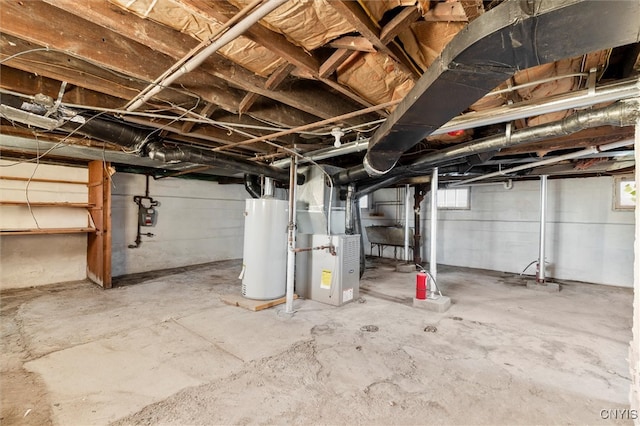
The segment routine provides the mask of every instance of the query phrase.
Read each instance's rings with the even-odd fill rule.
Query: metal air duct
[[[390,181],[394,178],[423,174],[427,172],[433,167],[451,163],[456,160],[478,154],[495,151],[521,144],[574,133],[584,129],[608,125],[621,127],[634,125],[640,113],[640,103],[635,100],[624,100],[600,109],[579,111],[568,117],[558,121],[524,129],[514,132],[509,136],[505,135],[497,135],[468,143],[462,144],[427,155],[406,166],[398,167],[385,175]],[[346,170],[334,175],[335,184],[344,184],[355,180],[351,170]]]
[[[159,142],[154,142],[147,145],[148,156],[152,159],[168,163],[182,162],[186,162],[205,165],[209,165],[225,169],[265,176],[284,181],[289,181],[289,173],[288,171],[257,163],[232,157],[221,153],[189,146],[181,146],[173,144],[166,144]],[[304,176],[299,175],[298,179],[304,183]]]
[[[454,38],[386,121],[373,136],[362,165],[352,170],[351,175],[362,177],[362,171],[371,176],[379,176],[388,173],[395,165],[402,154],[506,80],[519,70],[603,49],[639,42],[640,1],[626,1],[542,0],[538,1],[510,1],[502,3],[473,21]]]

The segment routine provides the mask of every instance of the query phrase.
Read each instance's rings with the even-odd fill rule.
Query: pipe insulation
[[[588,89],[571,92],[545,98],[531,100],[468,113],[455,117],[438,129],[431,133],[431,135],[440,135],[451,131],[471,129],[489,125],[502,123],[549,113],[590,106],[624,99],[640,97],[640,89],[637,78],[598,87],[593,91]],[[304,154],[304,158],[299,158],[299,164],[303,164],[311,160],[317,161],[367,150],[369,143],[369,138],[341,144],[339,148],[332,147],[324,148]],[[272,165],[276,167],[288,167],[290,163],[287,158],[274,161]],[[364,178],[370,177],[364,172]]]
[[[137,151],[144,145],[153,133],[152,130],[138,128],[130,126],[116,119],[108,119],[99,115],[85,116],[67,108],[59,107],[56,114],[48,117],[46,115],[51,107],[33,102],[28,102],[17,96],[3,93],[0,97],[0,115],[10,120],[45,128],[47,130],[61,130],[122,146],[130,150]],[[39,120],[43,120],[43,125],[48,122],[57,124],[49,128],[39,125]]]
[[[473,21],[450,42],[439,57],[418,81],[414,87],[372,137],[361,168],[370,176],[378,176],[388,173],[396,164],[401,155],[520,70],[599,50],[640,42],[638,26],[640,19],[640,1],[623,1],[607,2],[579,0],[541,0],[536,2],[524,1],[510,1],[502,3]]]
[[[487,174],[464,180],[452,183],[447,187],[465,186],[469,185],[474,186],[473,182],[506,175],[520,171],[553,164],[564,161],[585,157],[589,155],[602,153],[611,150],[633,145],[633,140],[624,140],[603,145],[595,146],[578,151],[537,161]],[[497,182],[493,183],[487,183],[487,185],[496,184],[502,184],[502,182]],[[475,184],[479,186],[484,184]]]
[[[251,174],[262,175],[283,181],[289,181],[289,173],[288,171],[257,163],[232,157],[227,155],[212,151],[183,145],[166,144],[158,142],[154,142],[147,145],[148,156],[152,159],[167,163],[184,162],[205,165],[209,165],[229,170],[240,171]],[[304,176],[298,176],[299,183],[304,182]]]
[[[455,160],[479,154],[496,151],[525,143],[572,134],[584,129],[608,125],[621,127],[632,126],[640,115],[639,100],[623,100],[599,109],[578,111],[570,116],[558,121],[524,129],[514,132],[509,136],[503,134],[492,136],[467,143],[461,144],[426,155],[406,166],[397,167],[385,175],[391,181],[395,177],[418,175],[428,172],[432,167],[443,165]],[[338,185],[364,178],[362,174],[348,168],[334,176],[334,180]]]

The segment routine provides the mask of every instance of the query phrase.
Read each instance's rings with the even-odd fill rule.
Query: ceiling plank
[[[393,44],[389,46],[381,41],[380,36],[380,31],[365,12],[356,1],[344,0],[336,0],[331,2],[331,6],[339,12],[345,20],[355,27],[358,32],[372,43],[377,49],[393,58],[398,62],[398,66],[406,73],[416,76],[420,75],[416,68],[402,51]]]
[[[37,75],[4,65],[0,67],[0,88],[14,91],[18,93],[29,95],[40,93],[51,97],[56,98],[60,89],[61,81],[48,78],[42,75]],[[71,85],[65,92],[62,98],[63,102],[69,103],[80,104],[88,106],[98,106],[108,108],[120,108],[123,104],[122,99],[102,93],[89,90],[79,86]]]
[[[73,54],[94,64],[140,80],[152,81],[174,63],[173,59],[136,42],[125,39],[118,34],[78,18],[59,9],[38,1],[27,1],[25,2],[5,2],[0,9],[0,18],[3,24],[2,31],[34,43]],[[176,84],[193,93],[195,97],[200,97],[230,109],[236,109],[239,102],[236,94],[202,72],[193,72],[186,78],[178,79]],[[46,17],[46,19],[38,19],[39,25],[33,25],[34,17]],[[61,37],[59,28],[64,28],[65,36]]]
[[[317,59],[303,49],[290,43],[283,35],[275,32],[259,24],[250,27],[243,35],[255,42],[265,47],[275,54],[283,58],[290,63],[304,70],[312,75],[317,75],[319,67]],[[226,1],[222,0],[210,2],[204,2],[201,0],[180,0],[184,3],[219,22],[225,23],[239,12],[239,9]]]
[[[276,89],[284,80],[290,73],[294,68],[294,66],[288,63],[281,66],[272,73],[267,80],[264,85],[264,89]],[[260,96],[258,93],[249,92],[241,102],[239,108],[239,114],[241,115],[249,110],[251,107]]]
[[[437,3],[428,11],[423,15],[424,21],[435,22],[468,22],[469,20],[462,4],[458,1],[451,2]]]
[[[338,49],[345,49],[366,52],[376,52],[376,50],[371,42],[367,38],[360,36],[343,36],[329,43],[329,46]]]
[[[380,38],[382,43],[387,44],[393,40],[401,32],[407,29],[409,26],[420,18],[421,14],[417,6],[409,6],[411,7],[406,7],[386,24],[382,29],[380,33]]]
[[[357,55],[361,52],[345,49],[347,48],[339,48],[321,65],[319,73],[320,78],[325,78],[329,76],[343,63],[349,58],[353,55]]]
[[[128,100],[146,86],[146,83],[135,78],[123,76],[74,57],[53,50],[47,51],[44,45],[31,43],[10,35],[0,33],[0,56],[6,56],[3,66],[11,67],[32,74],[44,76],[54,80],[65,81],[71,84],[120,98]],[[196,99],[172,89],[161,92],[157,98],[157,105],[166,103],[190,106],[195,105]],[[20,55],[24,52],[30,53]],[[14,55],[12,59],[7,58]],[[127,102],[122,102],[122,106]]]
[[[56,7],[90,20],[96,24],[115,32],[126,38],[136,40],[153,49],[176,59],[181,58],[198,44],[194,38],[148,20],[142,19],[133,14],[127,13],[103,0],[83,0],[83,7],[79,8],[76,0],[45,0],[52,2]],[[315,121],[316,118],[305,115],[307,114],[322,118],[326,118],[356,110],[358,106],[325,92],[320,99],[315,99],[311,107],[308,94],[296,91],[269,90],[265,88],[265,79],[226,59],[219,55],[212,55],[200,66],[200,70],[223,81],[228,85],[269,98],[307,113],[304,115],[291,109],[288,122],[279,124],[296,126],[303,122]],[[224,108],[231,112],[236,112],[242,98],[239,98],[233,109]],[[357,119],[353,124],[361,122]]]
[[[217,108],[216,104],[211,103],[207,103],[199,112],[200,115],[208,118]],[[185,121],[182,126],[181,131],[186,134],[191,132],[193,128],[197,123],[194,121]]]

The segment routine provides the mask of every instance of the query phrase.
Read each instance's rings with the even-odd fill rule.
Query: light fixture
[[[341,138],[345,133],[338,127],[336,127],[331,130],[331,135],[335,137],[334,146],[337,148],[341,146]]]

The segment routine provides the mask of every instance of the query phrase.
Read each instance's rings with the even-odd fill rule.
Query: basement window
[[[359,200],[359,208],[362,209],[369,209],[369,196],[367,195],[363,195]]]
[[[631,210],[635,209],[636,199],[636,184],[634,176],[621,176],[614,179],[614,210]]]
[[[437,203],[438,209],[459,210],[470,210],[470,188],[453,188],[451,189],[438,189]]]

